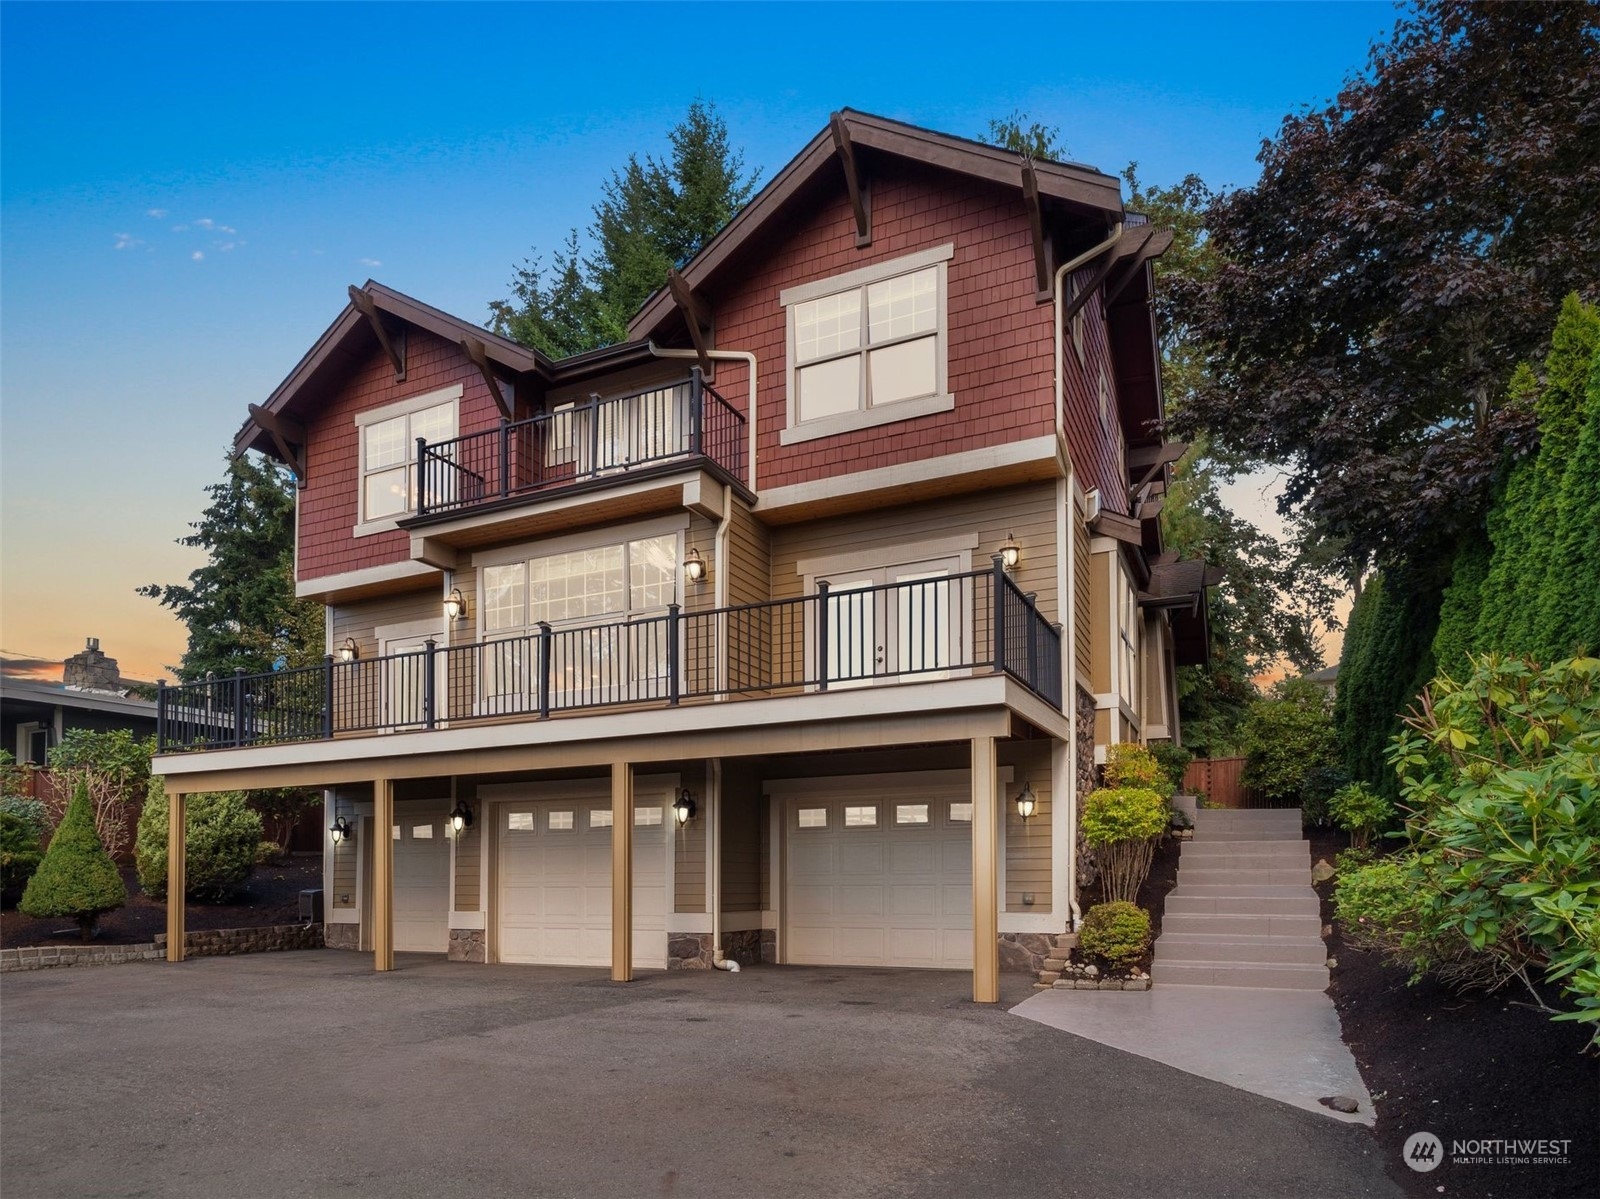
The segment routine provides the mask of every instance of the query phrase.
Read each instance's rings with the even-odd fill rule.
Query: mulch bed
[[[1376,1133],[1392,1178],[1410,1196],[1553,1197],[1600,1196],[1600,1057],[1584,1051],[1590,1035],[1580,1024],[1558,1023],[1528,1005],[1532,999],[1518,983],[1492,995],[1456,992],[1428,979],[1408,987],[1406,971],[1384,965],[1376,954],[1345,945],[1335,924],[1328,951],[1337,959],[1330,990],[1341,1020],[1344,1039],[1353,1051],[1377,1108]],[[1453,1142],[1492,1139],[1569,1140],[1567,1164],[1458,1164],[1452,1161]],[[1419,1131],[1433,1132],[1443,1142],[1444,1163],[1427,1173],[1413,1171],[1401,1161],[1405,1139]],[[1320,831],[1312,833],[1313,856],[1330,860],[1345,844],[1344,834]],[[1324,925],[1332,924],[1332,883],[1319,884]],[[1555,987],[1540,989],[1550,1007],[1565,1008]]]
[[[299,892],[322,887],[322,858],[320,854],[294,854],[282,864],[257,866],[243,888],[223,904],[188,902],[185,912],[186,929],[195,930],[259,927],[299,922]],[[140,888],[132,865],[121,870],[129,894],[126,906],[101,917],[93,944],[106,945],[147,943],[166,930],[166,901],[151,900]],[[62,918],[36,919],[16,911],[12,900],[0,914],[0,947],[82,944],[76,925]]]

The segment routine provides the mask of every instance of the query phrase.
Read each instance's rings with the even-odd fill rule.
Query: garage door
[[[611,808],[607,800],[549,801],[504,803],[499,810],[499,958],[501,962],[604,966],[610,963]],[[636,805],[634,833],[634,967],[663,968],[666,961],[666,855],[669,825],[665,803]]]
[[[445,953],[447,946],[448,897],[451,842],[446,832],[446,813],[442,806],[398,811],[391,831],[394,853],[394,946],[397,951]]]
[[[910,798],[789,799],[786,804],[788,859],[786,960],[798,964],[865,965],[971,969],[972,954],[971,861],[971,803],[967,798],[922,795]]]

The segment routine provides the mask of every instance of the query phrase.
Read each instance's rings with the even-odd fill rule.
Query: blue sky
[[[1193,171],[1215,187],[1251,184],[1258,150],[1286,113],[1327,101],[1395,21],[1391,4],[720,5],[6,4],[0,7],[0,640],[6,654],[61,658],[95,635],[128,673],[150,678],[182,654],[183,628],[132,588],[181,579],[199,560],[172,542],[198,514],[249,403],[263,400],[340,310],[346,285],[371,277],[476,321],[532,246],[548,249],[587,218],[601,179],[631,153],[663,153],[666,133],[696,96],[715,102],[750,164],[769,177],[844,105],[974,137],[1015,108],[1059,129],[1072,157],[1114,173],[1135,158],[1145,179],[1168,184]]]

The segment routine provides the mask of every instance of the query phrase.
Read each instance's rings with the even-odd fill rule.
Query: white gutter
[[[758,492],[756,462],[757,432],[756,409],[758,392],[757,357],[751,352],[724,350],[708,350],[704,356],[714,361],[743,362],[749,369],[749,401],[747,406],[748,466],[747,486],[752,495]],[[651,354],[659,358],[681,360],[698,360],[701,356],[698,351],[692,350],[659,348],[652,340],[646,343]]]
[[[1077,896],[1077,806],[1076,789],[1079,770],[1076,682],[1076,616],[1075,503],[1073,495],[1075,472],[1064,429],[1064,367],[1063,287],[1066,276],[1111,249],[1122,236],[1123,224],[1119,220],[1108,239],[1061,265],[1055,272],[1053,286],[1054,340],[1054,420],[1058,448],[1066,464],[1066,476],[1057,486],[1057,592],[1064,617],[1061,692],[1070,731],[1067,748],[1065,787],[1058,779],[1052,794],[1065,798],[1066,872],[1066,900],[1073,931],[1081,924],[1081,911]]]

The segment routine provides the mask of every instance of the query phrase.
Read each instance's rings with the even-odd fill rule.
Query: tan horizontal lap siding
[[[733,516],[728,534],[728,603],[733,605],[760,602],[769,599],[771,594],[771,539],[768,529],[756,520],[742,500],[735,499]]]
[[[1041,741],[1012,747],[1001,755],[1001,764],[1013,766],[1014,776],[1003,795],[1006,826],[1005,872],[1005,911],[1010,912],[1049,912],[1052,902],[1052,843],[1051,820],[1052,789],[1049,743]],[[1017,811],[1015,800],[1025,784],[1032,785],[1037,805],[1033,816],[1024,823]],[[1024,902],[1024,893],[1031,893],[1034,901],[1031,905]]]
[[[766,877],[764,815],[767,806],[758,774],[748,765],[726,761],[723,774],[722,873],[722,910],[727,913],[762,910]]]
[[[1095,648],[1096,633],[1093,625],[1094,613],[1092,602],[1093,574],[1089,545],[1091,535],[1087,526],[1074,517],[1075,529],[1074,538],[1075,642],[1078,672],[1092,680],[1096,657]]]
[[[674,911],[681,913],[701,913],[706,911],[707,837],[707,814],[704,806],[686,825],[678,825],[672,812],[666,816],[672,822],[674,842]],[[696,767],[684,772],[682,785],[687,786],[695,796],[703,801],[705,791],[703,771]]]
[[[479,806],[476,812],[478,819],[473,826],[456,837],[454,845],[455,861],[455,882],[453,910],[464,912],[479,911],[482,879],[483,809]]]
[[[1091,554],[1090,569],[1089,622],[1094,648],[1091,659],[1090,677],[1094,692],[1104,694],[1112,691],[1112,651],[1119,641],[1115,621],[1116,615],[1111,606],[1111,586],[1114,567],[1115,551]]]

